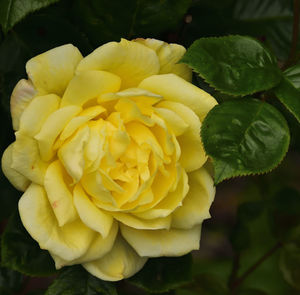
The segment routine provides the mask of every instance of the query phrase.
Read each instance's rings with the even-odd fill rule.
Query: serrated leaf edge
[[[255,93],[271,89],[277,86],[281,81],[283,76],[282,73],[278,67],[277,66],[278,77],[278,81],[271,86],[267,88],[258,89],[252,92],[242,92],[244,91],[236,92],[230,92],[226,90],[222,89],[218,87],[211,81],[205,77],[191,65],[191,63],[185,60],[185,56],[188,54],[188,50],[199,40],[206,40],[210,39],[210,40],[214,39],[215,40],[223,38],[232,37],[240,37],[250,39],[258,44],[266,50],[273,59],[274,63],[276,59],[273,53],[263,44],[254,38],[250,36],[234,35],[226,35],[228,36],[216,37],[206,37],[195,40],[189,48],[179,62],[187,65],[206,82],[209,86],[222,93],[236,97],[240,96],[244,96],[251,95]],[[274,64],[275,67],[275,63]]]
[[[214,164],[216,160],[217,159],[207,152],[204,141],[203,140],[203,128],[201,128],[200,132],[201,140],[203,144],[204,150],[206,155],[211,159],[214,170],[214,184],[215,186],[226,180],[228,180],[234,178],[247,176],[262,175],[269,173],[277,168],[282,162],[287,154],[290,142],[290,131],[287,123],[283,115],[278,111],[282,116],[286,123],[287,134],[288,136],[285,146],[284,150],[280,159],[276,166],[272,167],[268,167],[268,169],[260,171],[252,171],[238,174],[234,174],[230,177],[220,178],[217,181],[215,178],[216,171],[215,170],[215,164]],[[216,105],[211,109],[207,115],[206,114],[205,120],[211,116],[213,110],[219,106],[221,105]]]

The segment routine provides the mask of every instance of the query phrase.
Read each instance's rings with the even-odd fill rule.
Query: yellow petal
[[[161,100],[162,98],[160,95],[156,94],[153,93],[143,89],[137,88],[130,88],[114,93],[107,93],[100,96],[98,100],[99,103],[109,101],[118,99],[123,98],[130,98],[141,97],[145,97],[149,100],[152,99],[154,103],[155,103]]]
[[[69,82],[72,78],[74,74],[75,69],[77,65],[82,58],[81,54],[77,48],[70,44],[60,46],[34,57],[28,61],[26,65],[26,69],[28,76],[37,90],[40,96],[41,95],[52,93],[56,94],[60,96],[63,94]]]
[[[165,108],[160,108],[156,107],[155,110],[159,117],[161,117],[174,134],[175,136],[179,136],[180,135],[186,131],[188,127],[188,124],[177,114],[173,111]]]
[[[188,192],[189,188],[188,182],[188,178],[184,170],[183,169],[179,169],[180,178],[177,186],[175,190],[168,193],[164,199],[153,208],[150,209],[143,212],[135,213],[134,215],[140,218],[145,219],[149,219],[162,218],[166,217],[172,213],[176,208],[182,205],[182,202],[185,198]]]
[[[62,145],[58,151],[58,156],[68,173],[74,180],[76,183],[82,178],[85,163],[84,156],[84,149],[89,138],[89,127],[85,126],[78,130],[72,138],[68,141]]]
[[[58,160],[49,165],[48,169],[47,169],[44,181],[45,190],[46,190],[48,198],[58,222],[58,226],[62,226],[68,223],[73,221],[79,217],[73,204],[73,197],[69,187],[65,182],[65,180],[67,177],[66,173]],[[69,182],[70,185],[70,179]]]
[[[63,266],[79,264],[86,263],[92,261],[97,260],[102,257],[109,252],[112,248],[114,244],[118,231],[118,223],[114,222],[108,235],[106,238],[103,238],[101,234],[96,234],[94,239],[91,243],[90,246],[84,255],[74,260],[68,261],[52,253],[50,253],[54,259],[56,268],[59,269],[63,267]]]
[[[62,98],[61,107],[69,105],[74,105],[81,106],[88,101],[96,98],[100,95],[105,93],[118,91],[120,87],[121,81],[119,77],[111,73],[103,71],[86,71],[78,74],[74,76],[74,77],[70,82]]]
[[[13,186],[17,189],[21,191],[25,191],[28,186],[29,186],[30,182],[27,178],[15,170],[16,169],[11,168],[12,164],[12,158],[13,146],[13,142],[11,145],[7,147],[3,154],[2,159],[2,170],[4,174]]]
[[[125,124],[131,121],[138,121],[142,123],[147,126],[153,126],[154,122],[147,116],[143,115],[137,105],[131,100],[127,98],[123,98],[119,100],[115,106],[115,110],[121,113]]]
[[[203,220],[210,217],[209,209],[214,199],[215,193],[215,188],[213,182],[213,180],[205,168],[200,169],[188,174],[189,179],[190,189],[186,197],[183,202],[183,206],[178,208],[173,212],[172,217],[172,227],[176,228],[187,229],[192,227],[203,222]]]
[[[103,183],[102,177],[100,172],[99,171],[95,171],[95,172],[88,174],[84,174],[81,180],[81,183],[86,192],[93,197],[98,200],[105,203],[111,203],[115,205],[117,205],[116,204],[109,190],[106,189]]]
[[[100,279],[108,281],[116,281],[124,279],[130,277],[139,271],[143,267],[147,260],[147,258],[139,257],[133,249],[120,237],[118,237],[111,251],[103,257],[98,260],[83,264],[83,267],[89,272]]]
[[[33,182],[43,185],[44,177],[48,164],[43,161],[40,157],[38,146],[36,141],[32,138],[21,134],[17,132],[16,135],[16,140],[13,145],[12,154],[12,162],[11,167],[16,170],[27,178]]]
[[[19,121],[22,114],[24,110],[32,99],[36,94],[37,92],[34,87],[31,81],[25,80],[26,79],[21,79],[16,85],[12,93],[10,101],[10,108],[12,119],[13,129],[18,131],[19,127]]]
[[[166,74],[162,75],[155,75],[145,79],[140,83],[139,87],[158,94],[163,96],[165,100],[167,100],[181,103],[187,106],[197,114],[201,121],[203,121],[208,112],[217,104],[216,100],[209,94],[197,87],[174,74]]]
[[[113,218],[110,214],[105,212],[99,208],[98,208],[93,204],[80,185],[76,185],[74,191],[74,203],[76,207],[78,213],[83,223],[87,225],[90,228],[100,233],[104,239],[107,237],[111,229],[113,222]]]
[[[185,132],[181,135],[176,138],[180,146],[181,151],[181,155],[179,160],[184,169],[188,172],[193,171],[199,168],[206,162],[207,158],[202,143],[200,135],[201,123],[195,113],[190,109],[183,104],[169,101],[163,101],[158,104],[158,107],[162,107],[173,111],[179,115],[185,122],[188,126]]]
[[[181,229],[159,230],[140,230],[136,229],[120,224],[121,233],[125,239],[135,250],[140,256],[156,257],[165,256],[181,256],[190,252],[190,251],[199,249],[200,238],[201,230],[201,226],[196,226],[190,229],[180,230]]]
[[[168,229],[170,228],[171,220],[170,216],[164,217],[165,218],[147,219],[141,219],[129,213],[114,212],[112,213],[113,217],[122,223],[130,227],[137,229],[143,230],[148,229],[146,230]]]
[[[145,78],[158,73],[160,67],[158,58],[156,54],[152,49],[148,48],[144,45],[122,39],[119,43],[115,42],[111,42],[103,45],[82,60],[77,67],[77,71],[98,70],[108,71],[121,77],[122,83],[121,88],[124,89],[136,86]]]
[[[43,125],[39,133],[34,137],[38,142],[40,152],[41,156],[44,161],[48,161],[54,156],[53,145],[57,137],[71,119],[81,111],[81,108],[77,106],[69,106],[57,110],[49,116]]]
[[[159,74],[163,74],[172,73],[177,75],[190,82],[192,78],[192,72],[190,68],[184,64],[178,63],[185,53],[186,49],[182,46],[178,44],[168,43],[159,40],[153,39],[148,38],[148,39],[139,38],[134,40],[134,41],[142,44],[156,51],[160,62],[160,70]]]
[[[85,148],[85,161],[86,159],[85,172],[86,174],[94,172],[99,169],[100,163],[104,155],[105,155],[104,146],[106,142],[106,138],[105,127],[103,123],[104,121],[100,121],[94,122],[96,121],[89,122],[88,127],[89,125],[90,131],[90,136]]]
[[[39,96],[32,99],[28,106],[24,110],[20,119],[20,130],[24,133],[32,137],[37,134],[40,130],[43,124],[46,120],[50,114],[57,110],[60,102],[60,98],[57,95],[51,94],[43,96]]]
[[[78,258],[85,254],[89,247],[95,236],[95,232],[87,227],[79,220],[67,224],[62,227],[58,226],[57,221],[47,198],[46,193],[42,187],[35,184],[31,184],[19,201],[19,210],[21,219],[24,226],[32,237],[39,243],[41,249],[45,249],[56,255],[62,257],[66,260],[73,260]]]
[[[102,113],[103,113],[107,110],[101,106],[96,106],[85,109],[78,116],[70,120],[70,121],[66,126],[60,136],[60,140],[64,141],[66,139],[72,135],[77,129],[85,123]]]

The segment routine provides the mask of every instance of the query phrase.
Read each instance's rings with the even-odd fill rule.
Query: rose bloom
[[[29,80],[21,79],[15,87],[11,97],[11,114],[16,140],[4,152],[2,160],[3,171],[15,188],[24,192],[19,202],[19,212],[23,223],[28,232],[39,244],[41,248],[49,251],[58,269],[66,265],[81,264],[88,272],[103,280],[115,281],[132,276],[141,269],[149,257],[170,256],[181,256],[199,247],[202,220],[210,217],[209,210],[215,194],[213,180],[204,166],[207,160],[200,137],[201,123],[208,112],[216,103],[215,99],[207,93],[191,84],[191,70],[185,65],[178,63],[186,50],[181,46],[152,39],[138,39],[131,41],[123,39],[119,43],[111,42],[103,45],[84,58],[76,47],[69,44],[52,49],[29,60],[25,66]]]

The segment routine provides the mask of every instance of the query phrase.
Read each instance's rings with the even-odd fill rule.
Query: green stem
[[[228,284],[229,288],[231,288],[234,284],[237,278],[238,271],[240,266],[240,253],[235,253],[234,258],[233,256],[233,261],[231,273],[229,277]]]
[[[292,42],[289,57],[283,66],[283,69],[285,69],[292,65],[294,65],[293,64],[297,58],[297,50],[299,34],[299,30],[300,10],[300,0],[294,0],[294,8],[293,27]]]
[[[260,258],[249,268],[238,278],[230,285],[231,290],[233,291],[240,286],[249,275],[253,272],[267,259],[273,254],[280,248],[284,245],[280,242],[278,242]]]

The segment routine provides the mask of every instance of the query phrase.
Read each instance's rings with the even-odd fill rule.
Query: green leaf
[[[208,273],[204,273],[195,277],[194,282],[191,286],[193,290],[197,291],[197,294],[206,295],[224,295],[229,294],[229,292],[224,284],[220,280],[218,277],[212,274]]]
[[[266,295],[268,294],[263,291],[258,289],[245,289],[240,291],[236,294],[239,295]]]
[[[298,64],[288,69],[284,73],[284,78],[278,86],[274,89],[274,93],[281,102],[295,117],[300,124],[300,64]]]
[[[293,236],[291,240],[287,243],[284,244],[284,248],[281,250],[280,257],[280,270],[281,270],[286,281],[291,285],[298,290],[300,290],[300,227],[299,227],[293,231]]]
[[[292,38],[293,16],[293,0],[236,0],[233,9],[233,15],[234,21],[232,31],[235,33],[250,35],[259,38],[269,45],[280,59],[283,60],[287,59]]]
[[[40,276],[49,275],[55,273],[55,268],[53,260],[47,251],[41,250],[37,242],[32,239],[23,226],[17,211],[11,217],[6,227],[2,237],[1,244],[1,249],[2,265],[8,267],[25,274],[35,276]]]
[[[148,261],[141,271],[139,272],[133,277],[127,280],[137,286],[142,288],[149,292],[154,293],[162,293],[179,287],[186,283],[191,282],[191,273],[192,259],[191,255],[184,255],[186,256],[179,257],[165,258],[167,257],[149,259]]]
[[[13,295],[17,293],[21,288],[23,280],[23,276],[20,273],[10,269],[4,267],[0,267],[0,294],[3,295]]]
[[[89,1],[81,0],[75,0],[72,9],[74,18],[74,22],[78,23],[80,27],[84,29],[94,46],[114,40],[119,41],[121,37],[126,38],[131,38],[135,36],[155,37],[160,33],[171,29],[177,26],[184,16],[191,3],[191,0],[179,0],[175,1],[169,0],[127,0],[125,6],[123,0],[93,0]]]
[[[203,78],[213,87],[218,90],[227,94],[236,95],[247,95],[272,88],[280,82],[282,75],[277,65],[276,58],[260,43],[253,38],[241,36],[227,36],[229,37],[211,38],[204,38],[196,40],[187,51],[181,61],[187,64]]]
[[[201,133],[202,139],[206,153],[211,157],[213,162],[215,175],[215,183],[217,184],[226,179],[233,177],[246,175],[257,174],[268,172],[278,166],[284,157],[288,149],[290,138],[288,126],[284,118],[279,111],[269,104],[253,99],[230,101],[214,107],[206,117],[203,124]]]
[[[273,234],[280,240],[290,240],[290,235],[294,229],[300,226],[300,214],[299,216],[300,208],[300,195],[299,191],[293,188],[285,187],[278,191],[274,197],[270,199],[269,204],[269,211],[270,223]]]
[[[241,204],[238,208],[237,215],[237,220],[232,232],[231,236],[231,240],[233,247],[236,251],[241,251],[251,246],[251,237],[249,228],[250,228],[254,220],[256,220],[261,214],[264,209],[264,203],[259,201],[255,202],[249,202]]]
[[[103,281],[95,277],[90,274],[80,266],[74,266],[70,267],[66,267],[61,270],[58,277],[48,289],[44,295],[118,295],[114,285],[109,282]]]
[[[10,29],[17,23],[23,19],[28,14],[37,10],[48,6],[60,0],[25,0],[27,1],[21,0],[0,0],[0,23],[4,32],[7,33],[9,29]]]

